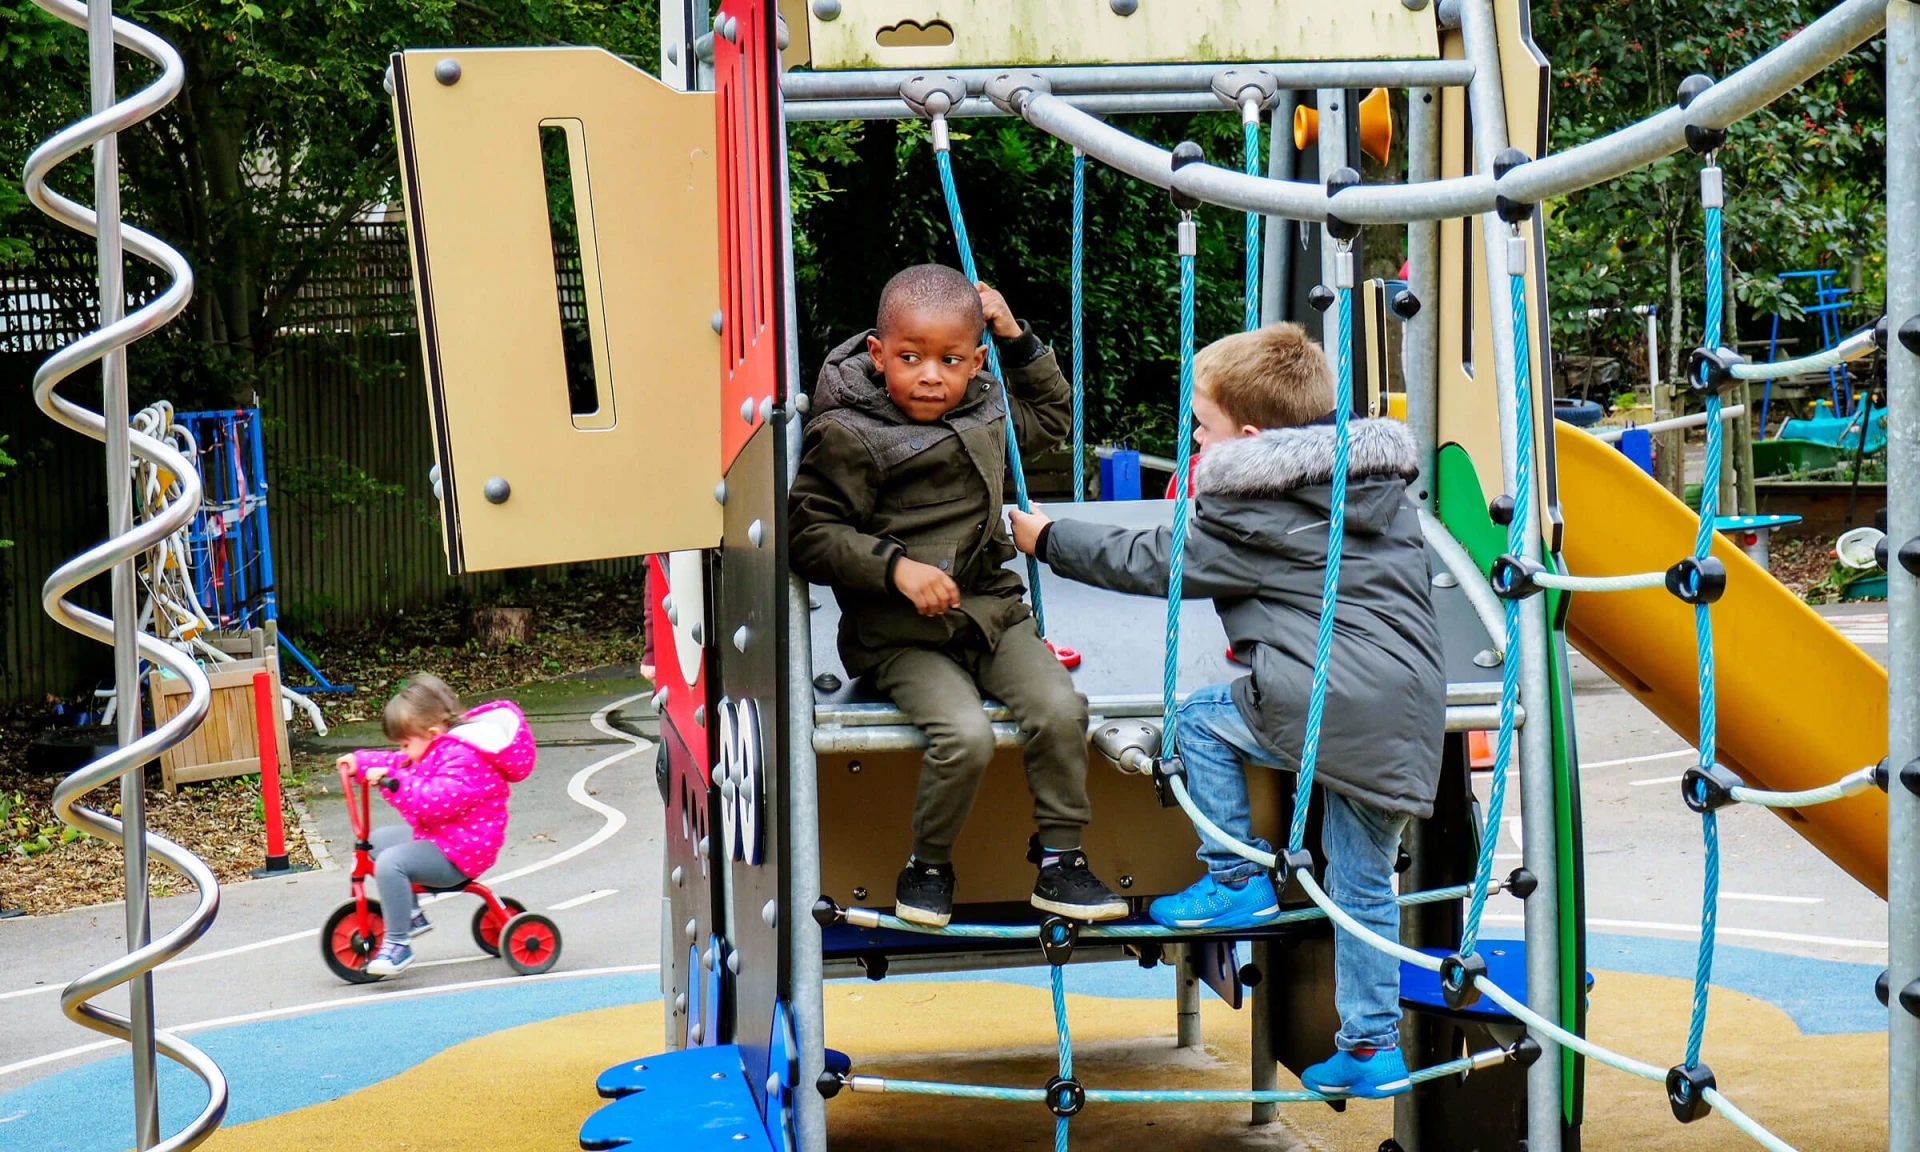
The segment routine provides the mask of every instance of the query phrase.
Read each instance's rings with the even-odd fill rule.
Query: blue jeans
[[[1217,683],[1197,689],[1178,708],[1177,744],[1193,803],[1222,830],[1253,847],[1270,852],[1268,843],[1253,836],[1244,764],[1282,768],[1259,744],[1232,700],[1229,683]],[[1370,930],[1397,943],[1400,915],[1392,880],[1401,836],[1409,818],[1324,790],[1325,814],[1321,838],[1327,861],[1325,887],[1332,900]],[[1335,933],[1335,1005],[1343,1023],[1335,1042],[1341,1050],[1398,1046],[1400,962],[1336,926]],[[1262,869],[1204,834],[1198,855],[1218,882],[1236,881],[1260,873]]]

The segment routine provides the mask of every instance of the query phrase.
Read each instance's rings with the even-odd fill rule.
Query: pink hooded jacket
[[[432,741],[417,764],[398,751],[362,750],[353,753],[355,780],[363,780],[365,771],[378,766],[399,784],[394,791],[381,791],[411,826],[415,839],[432,842],[462,874],[475,879],[493,865],[504,842],[511,783],[525,780],[535,765],[536,749],[524,715],[512,702],[498,701],[471,709],[456,728]]]

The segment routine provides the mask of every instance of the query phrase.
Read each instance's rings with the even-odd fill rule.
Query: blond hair
[[[1281,322],[1228,336],[1203,347],[1194,358],[1195,390],[1218,407],[1236,425],[1250,425],[1261,429],[1307,425],[1327,415],[1334,407],[1334,385],[1324,352],[1298,324]]]
[[[382,727],[386,738],[395,742],[406,737],[426,735],[434,727],[449,731],[463,719],[464,710],[459,699],[441,678],[428,673],[420,673],[410,678],[387,703],[382,712]]]

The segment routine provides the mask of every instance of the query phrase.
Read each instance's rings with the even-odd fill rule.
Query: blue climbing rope
[[[1493,859],[1502,825],[1507,782],[1514,751],[1520,643],[1520,604],[1513,599],[1503,600],[1505,633],[1499,727],[1489,800],[1483,824],[1472,894],[1464,922],[1460,956],[1474,955],[1492,873]],[[1507,553],[1523,557],[1531,522],[1532,413],[1530,375],[1530,337],[1525,296],[1525,273],[1509,268],[1515,411],[1515,463],[1514,506],[1508,528]]]
[[[1023,512],[1031,510],[1021,454],[1014,425],[1013,404],[1000,363],[993,337],[990,332],[985,334],[989,372],[999,381],[1006,411],[1004,424],[1009,460],[1015,483],[1017,505]],[[945,148],[936,147],[935,154],[938,173],[963,271],[970,282],[978,283],[979,279],[951,169],[950,156]],[[1037,558],[1029,555],[1027,559],[1028,583],[1036,626],[1042,637],[1046,634]]]
[[[1321,735],[1344,535],[1352,377],[1351,348],[1352,314],[1352,285],[1341,285],[1337,290],[1338,326],[1337,368],[1335,392],[1335,449],[1332,469],[1327,554],[1306,724],[1288,840],[1288,852],[1300,851],[1303,845]]]
[[[1085,174],[1085,155],[1079,148],[1074,148],[1073,155],[1071,256],[1070,283],[1071,294],[1070,313],[1071,327],[1073,424],[1072,433],[1074,471],[1074,502],[1083,502],[1085,497],[1084,410],[1083,267]]]
[[[1708,1006],[1708,991],[1714,959],[1720,858],[1716,811],[1706,806],[1701,814],[1704,845],[1703,896],[1700,939],[1685,1062],[1690,1069],[1699,1063]],[[1723,315],[1722,252],[1722,210],[1704,195],[1708,184],[1718,187],[1718,170],[1710,154],[1703,175],[1704,258],[1706,277],[1705,346],[1711,350],[1720,347]],[[1694,605],[1699,704],[1698,763],[1703,772],[1713,766],[1716,755],[1715,665],[1710,604],[1703,602]],[[1715,389],[1706,393],[1706,456],[1701,491],[1699,517],[1693,553],[1698,560],[1710,555],[1723,453],[1719,395]]]
[[[1064,988],[1063,965],[1055,964],[1051,968],[1051,988],[1058,1043],[1059,1079],[1070,1080],[1073,1074],[1072,1051],[1066,1009]],[[1068,1152],[1069,1117],[1063,1115],[1056,1118],[1055,1135],[1055,1152]]]
[[[1263,218],[1259,213],[1250,212],[1245,215],[1245,261],[1243,299],[1244,307],[1244,330],[1251,331],[1260,326],[1261,229]],[[1260,163],[1261,146],[1260,137],[1260,122],[1257,115],[1251,119],[1243,118],[1244,169],[1247,176],[1258,177],[1262,175]]]
[[[1179,394],[1177,415],[1174,498],[1171,532],[1163,674],[1162,756],[1174,756],[1177,751],[1176,708],[1176,683],[1184,570],[1184,552],[1188,531],[1189,475],[1191,453],[1195,308],[1195,259],[1186,242],[1196,226],[1185,212],[1179,228],[1182,239],[1179,256],[1180,298]]]

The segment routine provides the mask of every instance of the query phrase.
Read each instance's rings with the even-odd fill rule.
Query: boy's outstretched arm
[[[1169,527],[1134,529],[1074,520],[1053,521],[1041,513],[1023,513],[1010,510],[1015,546],[1047,563],[1057,575],[1095,586],[1132,594],[1166,597],[1173,536]],[[1245,554],[1204,530],[1197,521],[1190,524],[1186,545],[1182,589],[1183,599],[1245,596],[1260,588],[1259,574]]]

